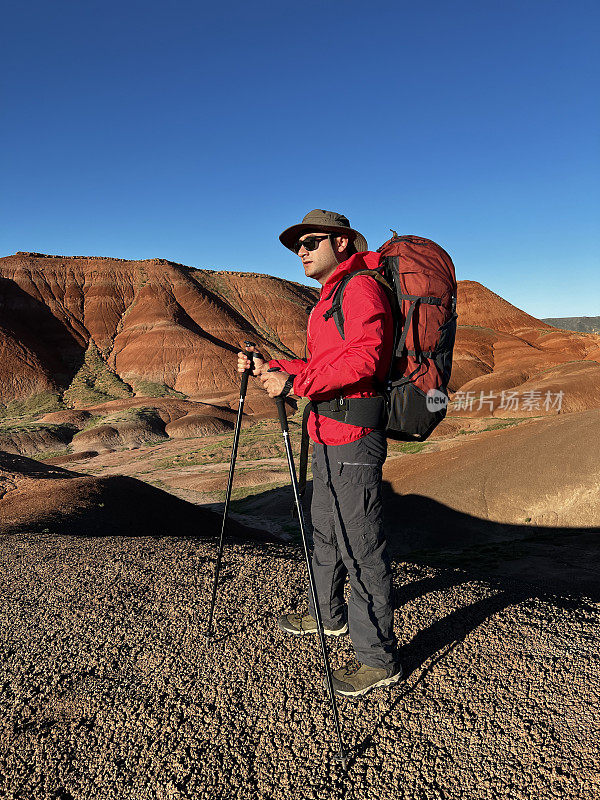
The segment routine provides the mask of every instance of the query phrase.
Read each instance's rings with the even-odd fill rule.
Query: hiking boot
[[[279,617],[277,621],[278,627],[284,632],[292,635],[299,636],[317,633],[317,626],[316,621],[307,611],[301,614],[293,613],[285,615]],[[324,625],[324,635],[338,637],[348,633],[348,624],[345,623],[341,626],[334,629]]]
[[[398,682],[401,678],[403,673],[402,666],[398,663],[383,668],[373,667],[359,663],[354,659],[338,670],[333,671],[332,678],[334,689],[336,694],[347,697],[354,697],[363,695],[375,688],[387,686]],[[327,689],[327,681],[325,677],[324,685]]]

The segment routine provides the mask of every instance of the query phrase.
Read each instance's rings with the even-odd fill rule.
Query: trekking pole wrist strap
[[[279,396],[284,397],[291,393],[293,389],[293,385],[296,375],[289,375]]]

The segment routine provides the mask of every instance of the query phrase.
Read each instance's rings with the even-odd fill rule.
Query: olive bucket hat
[[[316,209],[306,214],[301,223],[289,227],[280,234],[279,239],[286,248],[292,249],[300,237],[307,233],[315,232],[334,233],[340,235],[348,235],[353,242],[357,252],[363,252],[368,250],[367,242],[364,236],[350,226],[348,218],[337,212]]]

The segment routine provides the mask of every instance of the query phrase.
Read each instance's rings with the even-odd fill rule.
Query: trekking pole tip
[[[342,754],[340,755],[336,755],[333,757],[335,761],[339,762],[341,765],[344,772],[348,772],[348,760],[346,754]]]

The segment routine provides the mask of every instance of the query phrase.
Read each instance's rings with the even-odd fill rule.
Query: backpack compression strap
[[[441,305],[441,298],[430,296],[411,295],[402,293],[399,297],[410,301],[410,305],[406,317],[403,329],[398,342],[395,353],[396,358],[403,356],[407,336],[411,324],[414,311],[418,303],[423,303],[435,305]]]

